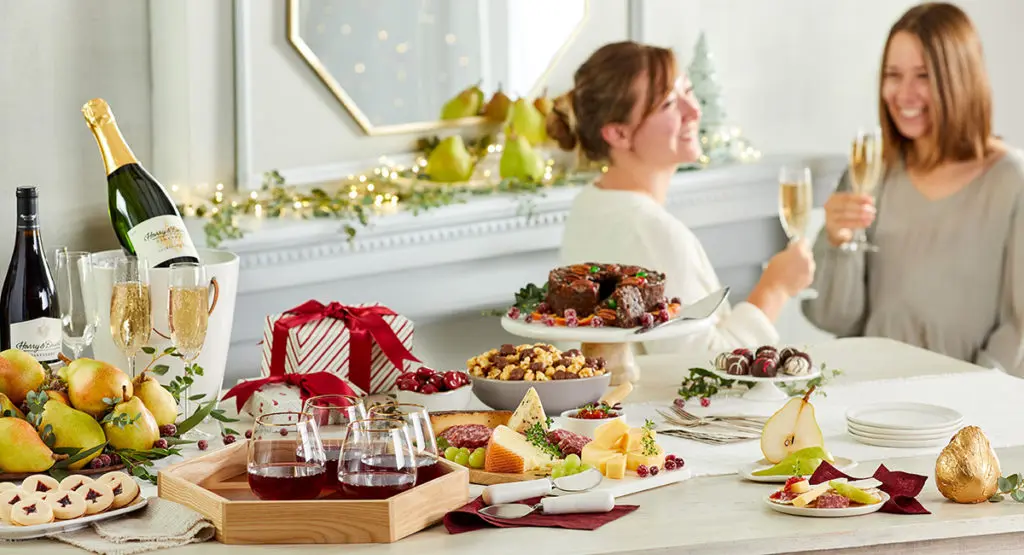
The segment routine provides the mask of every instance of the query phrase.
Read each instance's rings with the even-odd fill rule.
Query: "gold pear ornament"
[[[979,503],[987,500],[996,493],[1001,472],[998,458],[982,430],[975,426],[968,426],[959,430],[940,454],[936,462],[935,473],[937,488],[944,497],[958,503]]]

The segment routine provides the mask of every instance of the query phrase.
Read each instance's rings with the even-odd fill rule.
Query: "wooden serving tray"
[[[171,466],[158,473],[158,496],[190,507],[210,519],[216,529],[216,540],[228,544],[314,544],[391,543],[438,523],[447,513],[469,502],[469,475],[462,467],[441,459],[446,472],[440,477],[386,500],[357,500],[331,499],[328,494],[319,499],[306,501],[261,501],[251,492],[247,480],[247,441],[242,441],[218,451]]]

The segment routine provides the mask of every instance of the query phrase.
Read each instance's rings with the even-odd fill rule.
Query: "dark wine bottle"
[[[82,113],[97,142],[106,169],[108,188],[108,212],[115,233],[125,253],[145,259],[148,266],[164,268],[178,262],[199,262],[198,255],[178,210],[162,185],[142,166],[129,147],[119,129],[108,104],[103,99],[92,99],[82,107]]]
[[[62,345],[62,328],[54,284],[45,255],[38,220],[37,192],[35,187],[19,187],[16,193],[17,215],[17,233],[11,259],[0,296],[0,349],[14,348],[26,352],[40,362],[51,363],[57,362]]]

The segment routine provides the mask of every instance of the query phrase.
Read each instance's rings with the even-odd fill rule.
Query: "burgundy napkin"
[[[880,490],[888,494],[890,498],[880,511],[899,514],[931,514],[916,498],[927,481],[927,477],[900,471],[891,471],[881,464],[872,477],[882,483]],[[861,480],[843,473],[827,462],[823,461],[808,480],[810,485],[814,485],[838,478],[846,478],[851,481]]]
[[[479,513],[479,509],[483,508],[485,504],[482,498],[478,498],[462,507],[447,513],[443,522],[449,533],[454,534],[473,531],[488,527],[506,528],[523,526],[542,527],[553,527],[577,530],[595,530],[602,526],[636,510],[638,505],[617,505],[608,513],[587,513],[552,515],[541,514],[540,510],[524,517],[516,519],[498,519]],[[522,503],[532,505],[539,503],[541,497],[524,500]]]

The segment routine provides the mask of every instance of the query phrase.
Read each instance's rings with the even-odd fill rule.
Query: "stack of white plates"
[[[904,448],[919,448],[946,444],[960,428],[963,422],[963,415],[953,409],[929,404],[904,402],[872,404],[851,409],[846,414],[848,432],[857,441],[874,446]]]

